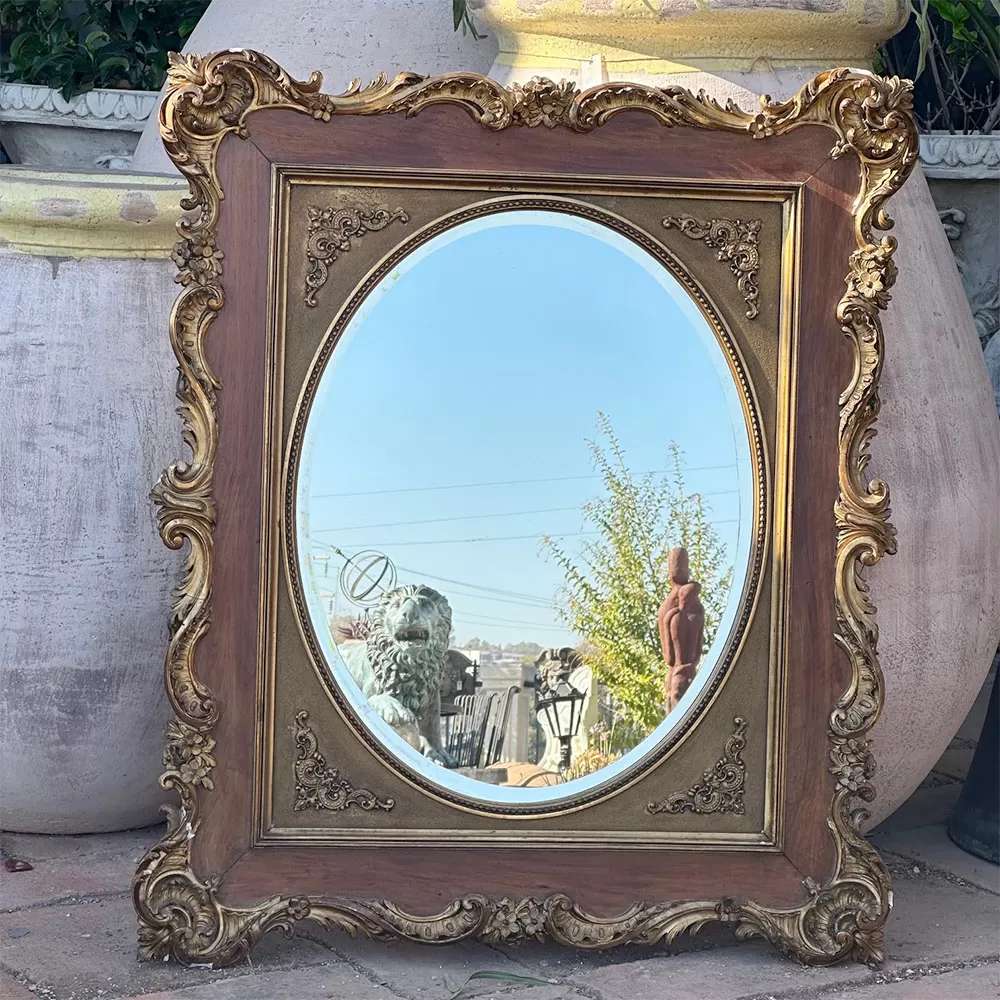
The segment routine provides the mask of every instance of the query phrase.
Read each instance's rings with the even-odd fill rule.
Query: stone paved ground
[[[291,941],[279,937],[264,941],[245,965],[227,970],[188,969],[135,960],[135,918],[127,888],[138,857],[160,833],[159,828],[109,835],[69,837],[3,835],[0,854],[30,861],[33,871],[9,873],[0,868],[0,1000],[111,1000],[133,996],[149,1000],[444,1000],[476,970],[506,971],[549,981],[531,986],[484,980],[469,982],[461,998],[512,997],[516,1000],[953,1000],[989,1000],[1000,995],[1000,869],[961,851],[947,839],[943,824],[954,803],[981,725],[984,706],[980,703],[921,789],[873,834],[894,874],[895,909],[887,927],[887,962],[879,972],[848,964],[831,969],[806,969],[782,958],[761,942],[737,944],[717,929],[685,940],[668,949],[625,949],[597,955],[545,946],[501,948],[467,944],[436,949],[405,944],[385,945],[309,932]]]

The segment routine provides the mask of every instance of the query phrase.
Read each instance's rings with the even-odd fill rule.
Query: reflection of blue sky
[[[535,211],[492,216],[453,230],[411,257],[354,319],[325,372],[307,433],[299,495],[310,497],[299,523],[315,555],[331,543],[348,552],[374,547],[390,555],[405,582],[426,582],[445,593],[453,607],[457,643],[477,636],[496,642],[572,643],[552,605],[563,575],[540,549],[540,534],[552,534],[572,553],[588,538],[579,507],[600,490],[585,441],[594,437],[598,410],[608,414],[633,471],[664,470],[671,440],[684,451],[689,490],[702,492],[731,558],[747,544],[751,507],[746,433],[732,424],[736,389],[720,380],[723,357],[696,306],[662,268],[622,238],[580,220]],[[320,591],[335,595],[339,559],[330,557],[329,577],[315,580]],[[340,613],[350,609],[342,597],[328,597]],[[739,539],[740,514],[748,520]]]

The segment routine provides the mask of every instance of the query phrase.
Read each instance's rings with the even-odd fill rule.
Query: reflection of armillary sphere
[[[384,554],[374,550],[364,550],[350,557],[334,546],[335,553],[345,560],[339,576],[339,585],[346,598],[353,604],[360,607],[366,607],[376,605],[383,594],[393,589],[396,582],[396,570],[391,560]]]

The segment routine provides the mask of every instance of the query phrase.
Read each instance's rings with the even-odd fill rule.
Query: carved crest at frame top
[[[886,483],[866,478],[868,440],[879,409],[878,386],[884,353],[878,310],[885,308],[895,276],[894,239],[874,232],[891,226],[883,204],[904,182],[917,158],[917,136],[910,114],[913,90],[907,82],[844,69],[823,73],[784,103],[764,100],[753,114],[684,90],[625,83],[603,85],[581,93],[570,84],[539,80],[510,88],[468,72],[429,79],[406,73],[334,96],[321,94],[318,73],[305,82],[294,80],[269,58],[254,52],[233,50],[209,56],[171,56],[167,91],[159,112],[164,147],[191,187],[182,207],[198,211],[178,223],[181,291],[172,315],[171,338],[181,373],[178,390],[191,457],[168,467],[154,490],[161,535],[170,548],[191,547],[171,616],[165,678],[177,725],[161,783],[180,794],[165,835],[142,859],[133,882],[142,958],[225,964],[241,959],[262,934],[309,920],[353,933],[441,942],[476,936],[492,941],[546,936],[565,944],[590,947],[665,940],[714,920],[733,926],[740,937],[759,935],[808,963],[828,963],[850,955],[868,961],[881,961],[891,882],[880,857],[860,834],[858,804],[874,797],[872,758],[867,736],[883,701],[875,616],[858,569],[895,550]],[[191,868],[191,842],[201,823],[200,798],[210,793],[218,704],[195,670],[194,650],[209,627],[216,519],[213,480],[218,434],[215,401],[219,385],[206,360],[203,339],[224,302],[223,251],[215,244],[222,194],[216,169],[219,145],[230,132],[245,138],[247,116],[262,108],[286,108],[326,121],[335,116],[418,112],[439,103],[457,105],[487,130],[541,126],[589,133],[623,110],[643,110],[665,126],[717,130],[764,141],[810,124],[827,128],[834,134],[832,154],[857,156],[860,180],[854,215],[855,246],[847,264],[847,286],[836,313],[855,350],[856,370],[840,396],[838,532],[836,581],[837,640],[848,656],[854,677],[829,715],[829,756],[838,780],[828,812],[838,863],[826,885],[811,884],[803,906],[785,909],[723,900],[637,904],[614,919],[594,918],[564,895],[511,900],[472,895],[456,900],[435,916],[414,916],[387,902],[274,897],[254,908],[232,909],[219,900],[219,879],[202,879]]]

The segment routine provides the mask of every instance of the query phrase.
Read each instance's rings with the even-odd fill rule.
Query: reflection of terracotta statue
[[[658,623],[662,654],[668,669],[665,686],[665,706],[668,713],[677,704],[694,678],[703,643],[704,609],[699,598],[700,584],[689,580],[689,562],[687,550],[679,546],[668,553],[668,571],[672,586],[658,613]]]

